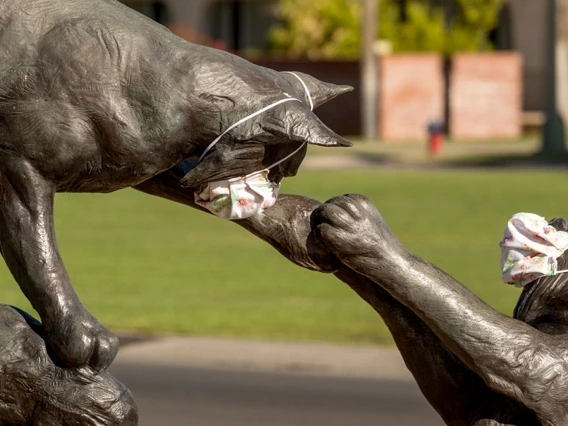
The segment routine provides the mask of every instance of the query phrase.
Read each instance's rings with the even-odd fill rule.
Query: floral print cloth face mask
[[[568,232],[558,231],[553,227],[542,217],[529,213],[517,213],[508,222],[503,239],[500,244],[502,251],[501,258],[502,278],[505,283],[512,284],[521,287],[543,276],[550,276],[568,272],[568,270],[557,271],[558,265],[557,259],[568,249]]]
[[[250,217],[264,211],[274,205],[278,196],[280,185],[270,181],[268,177],[270,169],[289,159],[301,150],[306,145],[305,141],[299,148],[281,160],[267,168],[247,175],[226,180],[211,182],[201,191],[194,194],[195,203],[221,218],[229,220],[242,219]],[[286,102],[295,101],[302,102],[298,99],[289,97],[278,101],[246,117],[231,126],[209,145],[199,159],[200,162],[205,156],[224,135],[239,125],[274,107]],[[308,87],[298,75],[292,73],[302,84],[308,96],[312,111],[314,106]]]
[[[268,169],[243,177],[239,177],[227,180],[209,183],[203,191],[195,194],[195,203],[206,208],[215,215],[224,219],[230,220],[247,218],[273,206],[277,200],[279,189],[279,184],[270,182],[268,178]]]

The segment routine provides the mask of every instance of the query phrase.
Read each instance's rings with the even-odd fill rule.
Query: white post
[[[373,140],[377,138],[378,130],[378,93],[377,58],[374,52],[373,46],[378,33],[378,0],[362,0],[363,4],[362,11],[362,41],[361,64],[361,101],[362,119],[363,135],[366,140]]]
[[[547,41],[548,61],[548,72],[547,78],[548,82],[547,93],[546,119],[542,133],[542,153],[553,155],[566,152],[564,122],[558,111],[557,104],[557,71],[556,67],[557,41],[557,0],[549,0],[548,4],[549,20],[548,24],[549,36]]]

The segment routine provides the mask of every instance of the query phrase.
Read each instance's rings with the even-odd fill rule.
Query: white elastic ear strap
[[[284,72],[290,74],[291,74],[299,80],[304,88],[308,97],[310,104],[310,108],[313,112],[314,107],[312,98],[308,87],[305,83],[298,75],[293,72]],[[284,158],[267,168],[271,169],[282,163],[290,158],[299,152],[306,145],[305,141],[299,148]]]
[[[304,142],[299,148],[284,158],[280,160],[272,165],[267,168],[270,169],[271,169],[282,163],[290,158],[300,151],[306,144],[306,142]]]
[[[314,108],[314,106],[311,94],[309,89],[305,82],[304,82],[302,78],[299,77],[296,73],[292,72],[284,72],[292,75],[298,79],[301,83],[305,90],[310,103],[310,108],[313,112]]]
[[[203,159],[208,152],[220,141],[222,137],[236,127],[253,118],[277,106],[286,102],[295,101],[302,102],[298,99],[294,98],[287,98],[278,101],[240,120],[232,125],[227,129],[208,146],[203,153],[199,159],[199,163]]]
[[[240,120],[232,125],[227,129],[208,146],[199,158],[199,163],[206,155],[222,138],[226,134],[236,127],[253,118],[283,103],[291,101],[296,101],[301,102],[298,98],[289,98],[283,99],[276,102],[267,106],[256,112]],[[296,74],[292,72],[285,72],[293,75],[300,81],[304,88],[310,102],[310,107],[312,111],[314,107],[312,98],[309,89],[303,80]],[[288,159],[302,149],[305,144],[305,141],[302,146],[291,154],[282,160],[281,160],[268,168],[274,167],[279,164]]]

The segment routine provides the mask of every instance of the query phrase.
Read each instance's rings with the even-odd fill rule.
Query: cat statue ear
[[[328,127],[312,112],[303,107],[305,114],[295,114],[293,123],[287,127],[288,136],[292,140],[300,142],[306,142],[309,144],[330,147],[351,147],[353,143],[334,132]]]
[[[311,75],[295,71],[293,72],[280,72],[280,75],[290,84],[295,88],[295,93],[303,94],[302,100],[305,100],[307,105],[313,105],[313,110],[343,94],[353,91],[353,87],[345,85],[337,85],[321,81]]]
[[[349,147],[353,145],[350,141],[337,134],[327,127],[305,103],[297,102],[288,102],[281,107],[266,112],[259,121],[259,126],[269,134],[278,136],[275,140],[276,143],[284,143],[288,140],[322,146],[331,147]]]

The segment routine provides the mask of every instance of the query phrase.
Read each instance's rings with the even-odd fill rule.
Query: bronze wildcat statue
[[[346,283],[374,308],[386,323],[405,362],[425,397],[449,426],[558,426],[568,424],[568,337],[567,304],[568,274],[541,277],[525,286],[512,318],[497,312],[448,274],[412,253],[397,239],[376,207],[362,195],[348,195],[334,198],[323,204],[313,203],[312,227],[319,241],[340,260],[334,275]],[[560,231],[568,231],[568,220],[555,218],[549,225]],[[568,250],[558,260],[559,269],[568,269]]]
[[[245,226],[267,241],[293,262],[313,270],[332,273],[348,285],[380,315],[388,327],[405,362],[425,397],[449,426],[559,426],[568,424],[568,277],[568,249],[558,259],[558,274],[539,278],[525,285],[512,318],[496,311],[448,274],[412,253],[398,240],[377,208],[363,195],[348,195],[336,197],[324,203],[304,197],[287,195],[264,215],[250,220]],[[548,224],[558,231],[568,231],[568,219],[554,219]],[[175,200],[185,202],[181,196]]]
[[[203,194],[212,182],[248,176],[271,166],[264,188],[273,188],[283,177],[295,174],[306,152],[305,143],[344,147],[350,144],[332,132],[309,110],[351,89],[325,84],[303,74],[285,74],[261,68],[229,54],[186,43],[163,28],[113,0],[5,0],[0,3],[0,250],[14,277],[43,320],[43,327],[16,309],[0,304],[0,365],[2,372],[0,419],[1,424],[48,426],[70,424],[134,426],[137,422],[136,407],[129,392],[106,372],[95,374],[111,363],[119,346],[115,337],[84,309],[73,290],[56,246],[53,224],[54,194],[59,191],[107,192],[130,187],[200,209],[195,193]],[[235,222],[275,247],[294,263],[317,271],[331,272],[349,285],[383,317],[424,395],[449,425],[568,425],[566,390],[568,382],[565,303],[567,278],[548,277],[526,286],[513,319],[496,312],[444,272],[408,252],[394,236],[378,211],[363,196],[341,196],[323,204],[301,196],[284,195],[269,209]],[[566,219],[552,222],[557,229],[568,230]],[[568,254],[562,258],[562,267],[568,268]]]
[[[193,198],[193,193],[207,183],[244,176],[263,169],[297,151],[292,157],[270,169],[268,178],[274,186],[284,177],[295,174],[306,152],[305,143],[328,146],[350,146],[349,142],[335,134],[316,117],[311,110],[352,88],[323,83],[307,75],[281,73],[254,65],[234,55],[186,42],[156,23],[114,0],[3,0],[0,4],[0,246],[2,254],[16,281],[41,317],[46,343],[55,356],[67,366],[89,365],[99,371],[111,363],[118,350],[118,340],[84,308],[73,289],[56,245],[53,214],[55,192],[109,192],[129,187],[167,198]],[[182,161],[202,157],[201,161],[183,177],[173,172]],[[254,220],[240,223],[258,235],[263,233]],[[247,121],[225,133],[232,125],[247,117]],[[253,115],[267,106],[272,106],[261,114]],[[224,135],[213,148],[209,144]],[[185,203],[197,208],[193,200]]]

